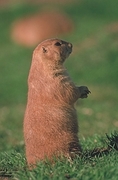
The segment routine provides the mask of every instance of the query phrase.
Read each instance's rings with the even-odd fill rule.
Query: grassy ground
[[[90,1],[84,0],[75,4],[62,5],[56,6],[67,13],[71,17],[75,24],[75,29],[73,33],[62,38],[73,43],[74,47],[73,53],[67,61],[66,66],[74,82],[80,85],[87,85],[91,91],[91,94],[88,99],[78,101],[76,107],[78,112],[80,131],[79,135],[82,146],[84,150],[82,158],[77,158],[73,163],[63,160],[64,161],[59,161],[54,165],[40,163],[35,171],[28,171],[25,166],[26,164],[24,153],[24,145],[22,127],[27,94],[27,78],[31,60],[32,52],[33,49],[28,49],[13,43],[10,38],[10,27],[13,20],[28,13],[35,12],[39,9],[47,5],[42,4],[40,7],[21,4],[21,3],[12,5],[8,8],[0,10],[0,92],[0,169],[0,174],[11,174],[18,179],[24,180],[27,179],[51,179],[58,180],[69,179],[74,180],[79,179],[87,180],[91,179],[100,180],[117,180],[118,172],[118,153],[114,149],[106,155],[92,157],[91,155],[86,157],[85,152],[88,150],[98,147],[104,147],[108,146],[101,140],[105,138],[105,133],[109,134],[118,128],[118,95],[117,91],[118,87],[118,47],[118,32],[114,28],[113,23],[118,22],[117,0],[108,0],[102,1],[92,0]]]

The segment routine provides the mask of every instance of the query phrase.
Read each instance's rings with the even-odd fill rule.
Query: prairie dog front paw
[[[87,98],[89,93],[91,93],[87,87],[85,86],[80,86],[79,89],[81,95],[80,98]]]

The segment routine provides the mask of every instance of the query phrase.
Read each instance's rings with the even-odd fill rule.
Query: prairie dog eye
[[[61,46],[62,43],[60,42],[56,42],[55,45],[57,46]]]

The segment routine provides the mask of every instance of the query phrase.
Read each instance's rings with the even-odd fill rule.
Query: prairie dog
[[[43,160],[46,158],[51,159],[55,156],[57,157],[61,156],[70,157],[70,158],[75,154],[79,154],[81,151],[81,147],[79,143],[78,134],[78,124],[76,111],[74,105],[78,98],[86,98],[89,93],[90,92],[86,86],[82,86],[78,87],[73,83],[66,70],[63,66],[65,59],[69,56],[72,51],[72,44],[58,39],[48,39],[39,44],[36,48],[33,53],[33,57],[28,79],[28,97],[26,110],[24,120],[24,135],[26,150],[26,158],[29,165],[36,164],[37,161]]]

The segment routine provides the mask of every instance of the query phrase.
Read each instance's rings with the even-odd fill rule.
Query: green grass
[[[106,133],[110,134],[118,129],[118,79],[117,81],[118,73],[118,31],[114,32],[109,31],[108,26],[113,23],[118,21],[117,0],[107,0],[103,1],[91,0],[83,0],[83,1],[66,5],[46,4],[42,3],[39,7],[36,5],[29,5],[21,3],[14,4],[7,8],[0,9],[0,91],[0,174],[9,175],[18,179],[24,180],[27,179],[47,179],[60,180],[66,179],[77,180],[75,179],[86,180],[92,179],[99,180],[117,180],[118,172],[118,153],[114,148],[106,155],[92,157],[91,155],[86,157],[86,152],[95,148],[104,148],[108,145],[101,140],[104,139]],[[70,34],[62,37],[61,38],[73,43],[73,52],[65,64],[74,82],[79,85],[84,85],[88,86],[91,92],[87,100],[79,100],[76,104],[78,115],[80,130],[79,135],[83,150],[83,154],[82,158],[79,157],[72,162],[66,160],[58,161],[52,166],[49,162],[45,163],[41,162],[34,171],[30,171],[26,168],[26,164],[24,152],[24,144],[22,127],[27,95],[27,78],[30,66],[33,48],[30,49],[17,45],[10,40],[10,31],[12,22],[16,19],[30,13],[35,12],[42,8],[46,8],[48,6],[54,8],[58,8],[67,13],[72,19],[74,21],[75,27],[74,31]]]
[[[8,177],[19,179],[27,180],[28,179],[36,180],[37,179],[41,180],[48,179],[57,180],[70,179],[79,180],[77,179],[86,180],[94,179],[101,180],[107,179],[110,180],[115,180],[117,179],[118,171],[118,159],[117,157],[118,153],[115,149],[115,147],[118,151],[118,142],[115,140],[118,140],[118,134],[116,133],[113,134],[107,138],[100,138],[98,135],[91,138],[86,139],[82,139],[83,151],[82,157],[78,157],[72,161],[66,160],[64,159],[60,160],[56,160],[55,164],[50,164],[50,162],[41,162],[37,164],[37,168],[34,169],[29,171],[27,168],[25,159],[24,154],[20,149],[19,153],[17,148],[17,150],[13,150],[6,152],[0,154],[1,155],[0,160],[0,174],[5,175]],[[101,152],[103,146],[107,148],[109,146],[110,150],[106,153],[105,154],[102,150]],[[99,150],[92,148],[97,148],[95,147],[99,147]]]

